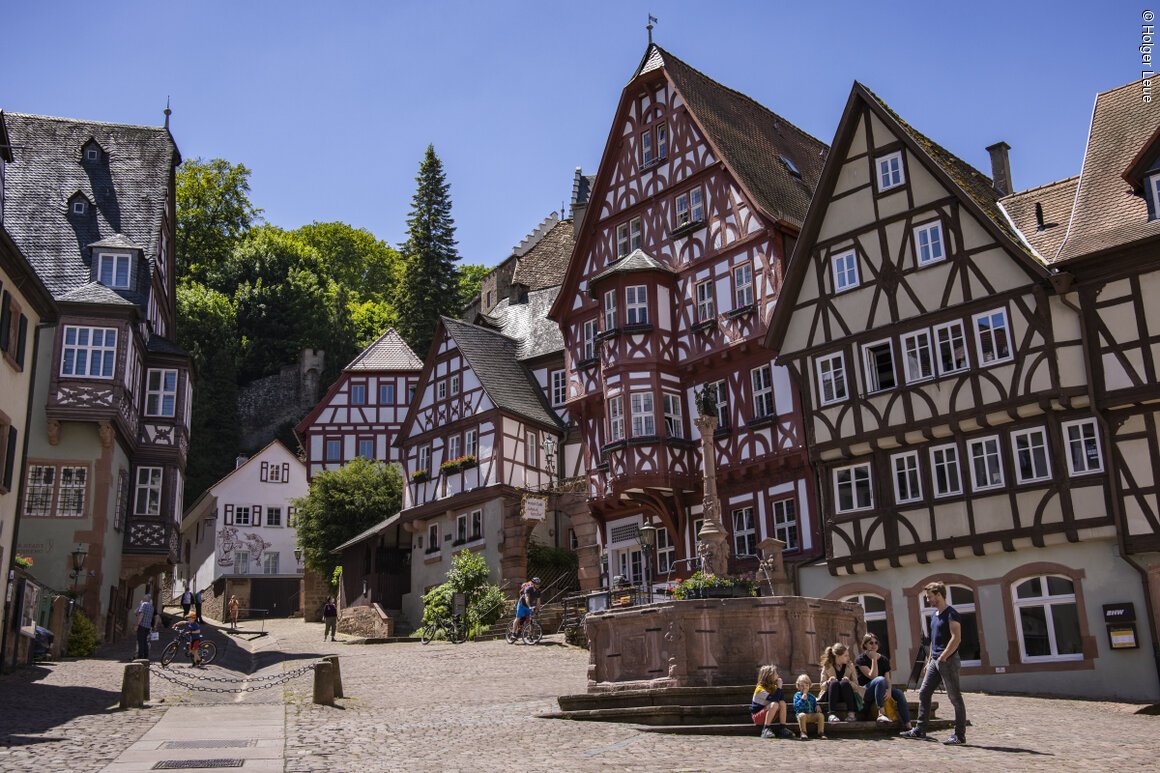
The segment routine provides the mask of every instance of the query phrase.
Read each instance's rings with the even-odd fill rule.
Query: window
[[[702,189],[698,187],[677,195],[675,202],[676,228],[687,224],[700,222],[704,220],[704,210]]]
[[[918,452],[908,452],[894,455],[891,457],[894,480],[895,503],[903,503],[919,501],[922,496],[918,468]]]
[[[941,228],[941,224],[937,222],[917,227],[914,232],[918,265],[923,266],[940,261],[945,258]]]
[[[65,326],[61,375],[68,376],[103,378],[113,378],[115,369],[117,344],[117,330],[110,328],[95,328],[71,326]]]
[[[1067,422],[1062,425],[1067,445],[1068,460],[1070,472],[1075,475],[1099,472],[1103,470],[1096,426],[1094,418],[1076,421]]]
[[[754,301],[752,267],[749,263],[738,267],[733,270],[734,288],[734,309],[740,309],[752,305]]]
[[[1003,483],[1003,477],[999,451],[999,441],[998,437],[981,438],[968,441],[968,451],[971,463],[972,485],[973,490],[983,490],[1001,487]]]
[[[82,199],[78,199],[73,202],[72,207],[72,213],[79,215],[84,215],[86,211],[86,202]]]
[[[656,435],[653,395],[649,392],[640,392],[631,394],[631,407],[632,433],[633,437],[647,437]]]
[[[436,399],[441,400],[447,398],[447,382],[443,380],[439,380],[436,384]]]
[[[365,405],[367,402],[367,385],[364,383],[352,383],[350,389],[350,397],[352,405]]]
[[[1155,174],[1148,178],[1148,184],[1153,204],[1152,209],[1153,215],[1152,219],[1160,218],[1160,174]]]
[[[87,497],[87,490],[88,468],[81,466],[60,466],[59,471],[59,485],[57,496],[56,515],[62,517],[81,517],[85,515],[85,508]]]
[[[626,288],[626,324],[648,324],[649,320],[646,285],[630,286]]]
[[[450,377],[450,394],[454,396],[459,394],[460,390],[460,374],[452,374]]]
[[[414,400],[415,392],[416,394],[417,384],[408,384],[407,387],[407,398],[408,404]]]
[[[583,360],[587,361],[595,359],[596,355],[595,344],[597,332],[598,324],[596,319],[590,319],[583,322]]]
[[[863,607],[867,633],[875,635],[879,642],[879,651],[884,655],[891,656],[888,621],[885,599],[880,596],[872,594],[860,594],[846,597],[840,600],[859,604]]]
[[[667,156],[668,147],[667,128],[667,124],[661,123],[656,126],[656,151],[658,159],[665,159]]]
[[[249,506],[234,506],[234,525],[243,526],[249,526],[251,523],[251,511]]]
[[[287,512],[287,525],[291,528],[296,528],[297,524],[297,507],[288,507]]]
[[[141,467],[137,470],[134,514],[145,516],[157,516],[161,515],[162,467]]]
[[[456,523],[456,531],[455,544],[462,544],[466,542],[468,537],[468,524],[469,514],[464,513],[457,516]]]
[[[471,524],[470,539],[475,540],[482,539],[483,535],[483,515],[482,510],[474,510],[471,514]]]
[[[432,553],[439,552],[441,548],[439,537],[440,532],[438,522],[429,524],[427,533],[429,546],[426,551],[428,554]]]
[[[714,318],[716,313],[715,308],[714,288],[712,281],[705,281],[697,284],[695,289],[696,297],[697,318],[698,322],[703,322]]]
[[[836,255],[832,259],[832,264],[835,292],[840,292],[857,286],[859,282],[856,251],[852,250]]]
[[[525,464],[532,469],[538,467],[538,451],[539,447],[536,433],[532,431],[527,431],[525,435]]]
[[[395,384],[379,384],[379,403],[385,405],[393,405],[395,402]]]
[[[460,457],[460,437],[457,435],[453,435],[448,438],[448,449],[445,462]]]
[[[904,354],[904,364],[906,383],[915,383],[931,379],[934,375],[934,362],[931,349],[930,335],[928,331],[923,330],[908,334],[904,334],[901,338]]]
[[[844,358],[841,352],[818,358],[817,362],[820,400],[822,406],[846,400],[848,395],[844,367]]]
[[[976,602],[974,590],[968,586],[947,584],[947,603],[955,608],[960,615],[961,641],[958,650],[962,665],[968,667],[981,665],[981,650]],[[929,636],[930,614],[933,608],[927,605],[924,596],[919,593],[920,614],[924,636]]]
[[[780,155],[779,158],[790,174],[796,178],[801,179],[802,175],[799,169],[793,161],[784,155]]]
[[[982,366],[1003,362],[1012,359],[1006,310],[1000,310],[980,314],[973,316],[980,364]]]
[[[629,251],[629,230],[627,222],[617,225],[616,236],[616,254],[618,259],[626,256]]]
[[[629,224],[630,244],[630,251],[640,249],[642,245],[642,223],[641,218],[637,217],[632,219]]]
[[[609,431],[609,442],[616,442],[624,439],[624,423],[622,398],[620,396],[609,398],[608,403]]]
[[[610,290],[604,293],[604,331],[610,331],[616,328],[618,323],[616,294],[615,290]]]
[[[234,574],[249,574],[249,560],[250,556],[248,551],[235,551],[234,556]]]
[[[796,511],[796,504],[793,498],[777,500],[773,502],[773,536],[785,543],[784,551],[791,551],[799,549],[799,529]]]
[[[870,477],[870,463],[866,463],[834,469],[835,492],[837,505],[836,510],[840,513],[868,509],[873,506]]]
[[[87,148],[85,151],[85,161],[95,161],[99,160],[100,155],[100,151],[95,148]]]
[[[903,184],[905,180],[902,163],[902,154],[900,150],[876,159],[878,186],[880,192],[885,191]]]
[[[958,448],[953,444],[932,448],[930,452],[935,496],[939,497],[955,495],[963,493],[958,463]]]
[[[680,395],[664,392],[662,396],[666,435],[673,438],[683,438],[683,419]]]
[[[720,380],[712,383],[716,391],[718,428],[726,428],[730,427],[729,396],[726,380]]]
[[[281,527],[282,525],[282,507],[266,507],[266,526]]]
[[[655,157],[653,153],[653,142],[652,133],[649,129],[640,134],[641,146],[641,164],[646,165],[652,162]]]
[[[357,456],[369,460],[374,460],[375,456],[375,442],[374,438],[358,438],[357,443]]]
[[[966,369],[969,365],[966,352],[965,339],[962,323],[955,321],[936,326],[934,330],[937,349],[938,368],[940,375],[945,375]]]
[[[735,555],[739,557],[756,555],[756,534],[753,507],[746,507],[739,509],[733,510],[733,526],[734,548]]]
[[[327,462],[342,461],[342,440],[339,438],[327,438],[325,441],[325,459]]]
[[[774,415],[774,407],[771,366],[767,364],[751,371],[751,379],[753,395],[754,418],[760,418]]]
[[[1023,662],[1038,662],[1058,660],[1079,660],[1083,658],[1082,639],[1073,581],[1065,577],[1048,575],[1026,579],[1014,587],[1014,608],[1019,619],[1018,632]]]
[[[41,465],[29,465],[28,469],[24,511],[25,517],[46,517],[53,514],[53,503],[57,471],[55,466]]]
[[[663,574],[668,575],[672,573],[675,568],[675,562],[676,550],[671,536],[667,528],[662,527],[657,529],[656,536],[656,551],[657,575]]]
[[[565,370],[556,370],[551,372],[550,380],[551,384],[551,398],[553,406],[561,406],[567,401],[567,379]]]
[[[464,451],[465,455],[475,456],[477,453],[477,430],[473,429],[465,430],[465,436]]]
[[[430,472],[431,464],[431,449],[430,445],[424,445],[419,448],[419,470]]]
[[[149,369],[147,373],[146,404],[146,416],[174,417],[175,413],[175,407],[177,391],[177,377],[178,373],[176,369]]]
[[[867,392],[874,393],[892,389],[896,386],[891,341],[881,341],[863,347],[864,366]]]
[[[263,569],[263,573],[269,575],[276,575],[279,571],[279,552],[266,552],[263,557],[262,563]]]
[[[1016,465],[1017,479],[1019,483],[1024,483],[1045,480],[1051,477],[1050,466],[1048,460],[1046,446],[1046,431],[1042,428],[1027,429],[1018,431],[1012,433],[1012,442]]]
[[[108,287],[125,289],[130,287],[130,273],[131,257],[126,254],[111,254],[101,253],[98,260],[98,281]]]

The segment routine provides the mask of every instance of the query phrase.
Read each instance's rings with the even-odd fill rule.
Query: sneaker
[[[787,728],[783,727],[780,731],[780,737],[783,739],[792,739],[794,736],[793,732]]]
[[[858,721],[855,712],[848,712],[845,721],[850,722]]]
[[[826,722],[831,724],[840,723],[841,721],[838,716],[834,714],[831,714],[826,718]]]
[[[926,736],[926,732],[918,728],[914,728],[910,730],[902,733],[901,732],[900,737],[915,739],[924,739]]]
[[[879,714],[876,720],[876,722],[885,724],[892,723],[892,721],[887,715],[883,714]]]
[[[944,745],[962,745],[966,743],[965,737],[961,737],[956,734],[952,734],[949,738],[944,741]]]

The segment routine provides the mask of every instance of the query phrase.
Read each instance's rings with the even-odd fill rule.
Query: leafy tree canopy
[[[293,232],[320,255],[321,269],[330,277],[350,291],[352,300],[372,300],[382,302],[394,297],[403,272],[403,260],[400,253],[367,231],[341,222],[314,222]]]
[[[458,308],[461,310],[470,304],[479,295],[483,278],[492,270],[482,265],[465,264],[459,267],[458,276]]]
[[[178,277],[204,281],[207,272],[231,254],[233,248],[246,234],[254,223],[260,221],[262,210],[254,207],[249,198],[249,169],[242,164],[233,164],[222,159],[205,160],[198,158],[184,161],[176,173],[176,248]]]

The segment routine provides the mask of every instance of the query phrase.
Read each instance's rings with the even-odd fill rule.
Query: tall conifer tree
[[[458,312],[458,272],[454,262],[460,259],[456,248],[449,190],[442,164],[433,147],[429,144],[419,170],[417,191],[413,197],[412,211],[408,217],[408,238],[402,249],[405,265],[399,301],[399,332],[421,359],[426,357],[440,315],[456,316]]]

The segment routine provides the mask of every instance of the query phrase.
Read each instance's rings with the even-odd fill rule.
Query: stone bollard
[[[322,659],[332,664],[333,668],[333,692],[335,698],[344,698],[343,686],[339,661],[339,656],[334,655],[325,657]]]
[[[124,672],[120,705],[121,709],[130,708],[140,708],[144,706],[144,697],[145,681],[147,677],[147,668],[137,662],[126,663]]]
[[[147,658],[142,659],[137,659],[132,662],[142,664],[145,670],[144,680],[143,699],[146,703],[151,700],[150,685],[150,669],[151,661]]]
[[[334,692],[333,667],[330,662],[323,660],[314,665],[313,704],[333,706],[335,697]]]

